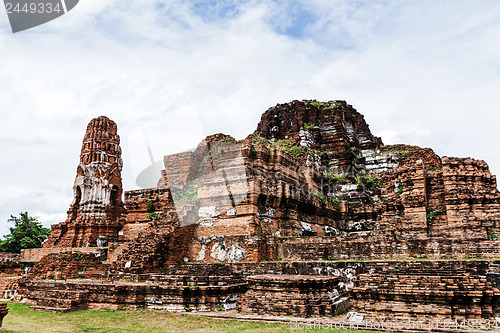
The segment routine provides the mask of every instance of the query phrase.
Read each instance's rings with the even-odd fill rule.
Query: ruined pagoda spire
[[[99,237],[105,236],[107,240],[115,239],[121,226],[125,210],[122,200],[122,182],[121,177],[122,163],[120,143],[120,138],[117,132],[117,124],[106,117],[102,116],[91,120],[88,126],[83,141],[77,173],[74,183],[74,199],[68,211],[68,217],[66,221],[53,227],[53,232],[43,247],[82,246],[93,245]]]
[[[122,185],[121,176],[122,164],[120,143],[120,139],[117,133],[117,125],[106,117],[102,116],[92,120],[87,127],[87,130],[83,140],[82,148],[80,158],[80,163],[77,169],[77,175],[74,185],[74,190],[75,198],[72,204],[72,208],[81,209],[81,214],[86,217],[101,216],[104,214],[114,218],[122,211],[123,203],[121,199],[122,193]]]

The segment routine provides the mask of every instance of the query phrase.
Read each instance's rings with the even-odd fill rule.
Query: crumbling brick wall
[[[95,255],[81,252],[67,252],[63,253],[55,253],[44,256],[30,271],[28,275],[28,279],[59,279],[82,278],[107,278],[108,269]]]

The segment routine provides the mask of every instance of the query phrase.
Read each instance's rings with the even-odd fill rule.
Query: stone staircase
[[[30,306],[30,309],[45,312],[67,312],[85,308],[87,304],[88,292],[84,291],[78,291],[62,290],[52,289],[46,290],[42,289],[35,292],[30,297],[36,301],[36,306]]]

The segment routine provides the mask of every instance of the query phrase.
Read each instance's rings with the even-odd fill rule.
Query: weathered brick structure
[[[476,262],[458,261],[418,261],[416,262],[399,262],[395,263],[379,262],[370,263],[370,274],[360,274],[353,289],[351,302],[354,310],[364,313],[373,318],[390,320],[396,318],[412,318],[416,320],[456,319],[460,321],[467,320],[493,319],[500,310],[498,282],[499,272],[498,262],[480,261]]]
[[[122,186],[121,175],[122,165],[120,139],[117,133],[117,125],[106,117],[99,117],[92,120],[89,124],[83,140],[79,166],[73,188],[75,197],[68,211],[68,219],[64,222],[53,226],[51,235],[42,247],[77,247],[96,244],[98,236],[107,237],[107,240],[117,239],[118,231],[123,227],[125,210],[122,200]]]
[[[169,190],[171,197],[164,191],[163,200],[154,195],[150,198],[160,209],[173,209],[181,226],[196,225],[183,258],[193,261],[237,261],[256,262],[268,259],[317,260],[336,259],[429,258],[498,258],[499,248],[494,240],[499,232],[500,214],[500,198],[495,177],[490,174],[486,163],[472,159],[440,158],[431,149],[405,145],[383,146],[381,139],[373,136],[362,115],[343,101],[323,103],[312,101],[294,102],[271,108],[264,114],[256,132],[244,140],[236,142],[233,138],[220,134],[208,137],[198,147],[196,151],[166,156],[163,177],[155,191]],[[135,211],[132,220],[145,221],[148,212],[142,190],[126,192],[126,205]]]
[[[78,252],[64,252],[66,253],[50,254],[42,258],[30,271],[27,278],[38,279],[60,279],[83,278],[95,278],[106,277],[107,271],[107,267],[95,256],[96,255]]]
[[[349,309],[349,301],[347,295],[347,290],[338,286],[341,281],[341,277],[305,275],[285,275],[260,275],[250,276],[246,279],[249,283],[248,290],[244,295],[241,301],[241,313],[281,316],[294,316],[303,318],[314,317],[332,316],[341,314],[345,312]]]
[[[223,134],[208,136],[194,151],[165,156],[163,170],[157,188],[127,191],[124,205],[121,200],[121,159],[116,124],[102,116],[91,121],[86,133],[74,187],[75,197],[66,221],[53,227],[53,233],[42,250],[60,252],[71,247],[94,246],[97,252],[108,251],[100,287],[92,281],[49,281],[31,276],[20,286],[26,296],[45,308],[71,309],[85,307],[144,307],[175,310],[190,309],[238,308],[245,313],[304,316],[334,315],[345,310],[349,303],[346,298],[348,288],[354,309],[371,315],[458,318],[493,318],[500,309],[496,259],[500,258],[500,196],[496,180],[485,162],[467,158],[438,157],[431,149],[404,145],[384,146],[380,138],[373,136],[363,116],[344,101],[295,101],[275,106],[264,113],[255,133],[240,141]],[[331,260],[374,259],[486,259],[490,261],[464,261],[335,263]],[[74,302],[55,300],[58,289],[69,298],[73,294]],[[22,256],[35,258],[41,253],[25,251]],[[270,296],[276,303],[262,304]]]

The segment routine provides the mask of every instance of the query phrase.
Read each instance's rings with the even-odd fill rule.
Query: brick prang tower
[[[96,245],[97,239],[101,236],[105,236],[107,241],[115,240],[124,222],[125,209],[122,200],[122,185],[121,176],[122,164],[120,142],[116,123],[106,117],[102,116],[92,120],[88,125],[83,141],[80,159],[74,184],[74,199],[68,211],[68,216],[66,221],[52,227],[52,233],[48,240],[44,243],[43,247],[78,247]]]

